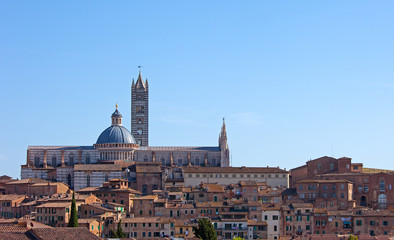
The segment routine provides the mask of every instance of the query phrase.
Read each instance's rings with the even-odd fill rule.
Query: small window
[[[385,191],[385,183],[382,179],[379,184],[379,187],[380,191]]]

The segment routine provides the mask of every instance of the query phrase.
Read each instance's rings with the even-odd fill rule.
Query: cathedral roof
[[[112,125],[102,132],[97,140],[96,144],[113,143],[129,143],[136,144],[136,142],[133,136],[132,135],[125,127],[117,125]]]
[[[217,152],[221,150],[220,149],[219,147],[206,147],[200,146],[202,147],[184,146],[150,146],[148,147],[141,147],[140,146],[139,151],[213,151]]]

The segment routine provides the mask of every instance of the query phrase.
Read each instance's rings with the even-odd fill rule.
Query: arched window
[[[51,166],[56,167],[57,166],[56,155],[54,154],[52,155]]]
[[[105,182],[108,182],[109,181],[109,177],[108,174],[105,174]]]
[[[147,162],[148,161],[148,157],[149,156],[145,155],[143,160],[145,161],[143,162]]]
[[[74,155],[75,154],[71,153],[69,155],[69,165],[72,166],[74,165]]]
[[[39,167],[40,165],[40,158],[38,154],[36,154],[34,158],[34,165],[35,167]]]
[[[163,156],[161,159],[162,166],[165,166],[166,165],[165,160],[165,158]]]
[[[199,157],[196,157],[194,163],[197,167],[198,166],[200,165],[200,161]]]
[[[378,200],[379,208],[384,209],[387,207],[387,198],[385,194],[380,194],[378,198]]]
[[[158,190],[158,185],[154,184],[152,187],[152,190]]]
[[[90,155],[88,152],[85,157],[85,164],[90,164]]]
[[[183,162],[182,158],[178,158],[177,164],[178,166],[182,166],[182,162]]]
[[[385,191],[385,184],[384,180],[381,180],[379,184],[380,191]]]
[[[87,175],[87,187],[90,187],[90,175]]]

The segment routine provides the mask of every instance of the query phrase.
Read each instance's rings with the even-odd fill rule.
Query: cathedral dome
[[[97,140],[96,144],[117,143],[123,143],[136,144],[136,142],[134,138],[130,132],[124,127],[122,125],[122,114],[118,111],[118,107],[116,104],[116,109],[114,113],[113,113],[111,117],[112,119],[112,125],[102,132]]]
[[[112,125],[102,132],[97,140],[96,144],[113,143],[127,143],[136,144],[136,142],[133,136],[132,135],[125,127],[117,125]]]

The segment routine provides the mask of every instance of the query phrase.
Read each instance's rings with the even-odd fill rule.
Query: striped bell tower
[[[146,78],[145,82],[142,80],[141,71],[139,71],[139,75],[137,80],[135,83],[133,78],[131,89],[131,133],[134,137],[140,146],[149,146],[149,92],[148,81]]]

